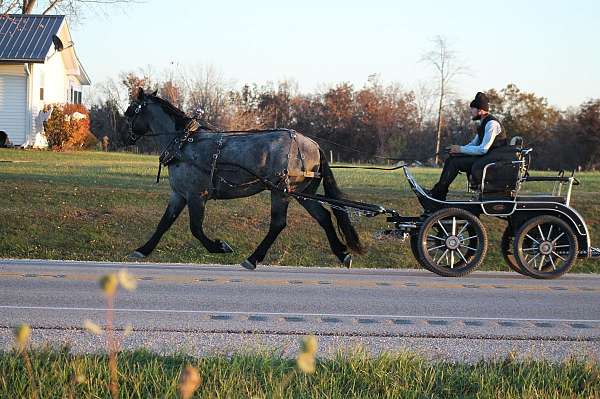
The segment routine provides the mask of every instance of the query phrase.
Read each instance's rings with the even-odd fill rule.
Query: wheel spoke
[[[545,262],[544,263],[546,256],[547,255],[542,255],[539,266],[538,270],[541,271],[543,266]]]
[[[453,269],[454,267],[454,250],[450,251],[450,268]]]
[[[443,238],[432,235],[428,235],[428,238],[436,239],[441,241],[445,241],[445,239]]]
[[[532,237],[528,234],[526,234],[526,238],[527,237],[537,244],[539,244],[539,241],[538,241]]]
[[[445,245],[446,244],[430,248],[427,248],[428,252],[432,252],[430,251],[445,247]]]
[[[459,255],[466,264],[468,263],[467,259],[464,256],[460,250],[461,249],[456,248],[458,249],[455,251],[457,251]]]
[[[555,248],[565,248],[570,247],[570,245],[566,245],[567,244],[563,245],[557,245],[553,247]]]
[[[564,261],[565,261],[567,260],[560,255],[554,251],[552,251],[552,255],[553,254]]]
[[[560,239],[565,233],[564,232],[560,232],[562,233],[558,235],[552,242],[552,244],[555,244],[559,238]]]
[[[521,250],[525,251],[529,251],[538,250],[538,248],[536,247],[533,247],[529,248],[524,248]]]
[[[456,217],[453,217],[452,220],[452,234],[453,236],[456,235]]]
[[[539,251],[534,257],[527,261],[527,264],[529,264],[533,261],[535,261],[535,259],[540,255]],[[536,264],[537,263],[534,263],[534,267]]]
[[[541,225],[537,225],[539,233],[540,233],[541,240],[543,241],[545,240],[541,227]]]
[[[554,271],[555,269],[556,271],[556,265],[552,257],[552,254],[551,254],[548,256],[552,265]]]
[[[468,221],[465,221],[465,224],[457,234],[457,236],[460,236],[463,232],[464,231],[466,230],[469,225],[470,225]]]
[[[473,251],[477,251],[477,249],[475,248],[470,247],[466,245],[462,245],[461,243],[460,247],[463,247]]]
[[[462,242],[467,241],[469,240],[477,237],[477,235],[472,236],[468,237],[467,237],[460,240]]]
[[[547,241],[550,241],[551,240],[551,236],[553,229],[554,225],[552,224],[551,223],[550,228],[548,234],[546,238]]]
[[[440,260],[444,257],[447,256],[448,249],[447,251],[447,248],[437,261],[436,264],[440,265],[439,264]]]
[[[440,220],[437,221],[438,225],[439,225],[446,236],[447,238],[449,235],[448,233],[442,224]]]

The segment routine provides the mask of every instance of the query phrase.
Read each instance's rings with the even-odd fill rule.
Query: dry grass
[[[58,153],[34,151],[0,150],[0,160],[13,162],[0,162],[0,257],[121,261],[148,238],[162,215],[168,199],[169,186],[166,178],[158,185],[153,184],[157,167],[157,156],[94,152]],[[210,237],[227,240],[236,252],[229,255],[209,254],[189,232],[187,211],[183,214],[163,239],[148,261],[164,262],[219,263],[231,264],[240,262],[252,252],[266,233],[269,221],[268,192],[254,197],[230,201],[211,201],[207,207],[206,230]],[[267,256],[266,263],[275,264],[317,266],[338,266],[337,261],[330,251],[323,231],[298,204],[291,203],[288,226],[280,236]],[[339,185],[353,198],[397,209],[403,213],[416,215],[421,210],[400,172],[334,170]],[[355,257],[355,267],[384,267],[401,268],[418,267],[407,245],[396,241],[375,242],[372,238],[373,231],[386,227],[385,217],[361,220],[357,227],[368,249],[367,255]],[[574,191],[574,204],[587,220],[594,237],[600,238],[600,173],[584,173],[580,175],[583,184]],[[502,262],[496,245],[492,246],[483,270],[509,270]],[[435,169],[415,169],[416,178],[426,187],[431,185],[440,172]],[[498,243],[504,224],[496,220],[486,220],[492,243]],[[577,262],[573,272],[600,272],[600,267],[596,261]],[[463,189],[463,180],[454,185],[456,190]]]

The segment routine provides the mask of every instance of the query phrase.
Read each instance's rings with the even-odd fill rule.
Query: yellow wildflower
[[[120,285],[124,288],[129,291],[133,291],[135,290],[137,286],[137,282],[134,276],[133,276],[125,269],[121,269],[117,274],[118,280]]]
[[[14,332],[15,337],[20,350],[24,349],[28,342],[31,334],[31,329],[29,325],[25,323],[23,323],[16,328]]]
[[[315,356],[311,354],[306,352],[301,352],[297,358],[297,365],[300,370],[305,373],[310,374],[315,372],[316,365],[316,361]]]
[[[111,296],[114,295],[117,289],[118,285],[118,280],[115,274],[110,274],[103,276],[100,280],[100,286],[101,288],[107,296]]]
[[[102,328],[90,320],[86,319],[83,324],[85,329],[92,333],[96,335],[101,335],[104,333],[103,332]]]
[[[179,391],[182,399],[187,399],[191,398],[200,385],[201,381],[200,375],[197,369],[191,366],[187,366],[183,371],[180,377]]]

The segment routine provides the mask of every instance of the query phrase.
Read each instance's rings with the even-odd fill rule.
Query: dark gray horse
[[[317,143],[301,134],[285,129],[256,132],[217,132],[200,129],[191,132],[189,128],[191,119],[167,101],[139,89],[136,98],[132,100],[125,114],[130,124],[130,145],[144,135],[155,135],[164,149],[163,158],[173,158],[168,164],[169,180],[172,191],[168,206],[152,237],[129,256],[136,258],[145,258],[154,250],[163,234],[167,231],[186,205],[188,206],[191,232],[210,253],[229,253],[233,251],[226,242],[208,238],[203,231],[203,221],[206,202],[210,199],[230,199],[252,196],[266,189],[271,190],[271,220],[268,233],[256,249],[241,265],[248,269],[255,269],[282,230],[286,227],[287,211],[290,199],[289,192],[315,194],[322,179],[325,193],[329,197],[339,199],[343,198],[325,157]],[[320,225],[324,229],[332,251],[346,267],[350,267],[352,260],[348,248],[357,253],[362,252],[361,242],[345,211],[333,208],[339,230],[344,238],[345,244],[340,241],[328,210],[315,200],[298,199],[298,201]]]

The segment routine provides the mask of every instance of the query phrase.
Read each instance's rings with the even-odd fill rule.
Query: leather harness
[[[257,179],[249,183],[237,184],[231,183],[221,176],[218,176],[218,171],[219,159],[222,149],[225,145],[226,133],[247,133],[251,134],[272,132],[277,131],[288,131],[290,139],[290,144],[287,156],[288,162],[288,166],[294,155],[300,160],[301,166],[301,173],[290,172],[287,168],[276,175],[279,179],[279,184],[275,185],[284,192],[289,192],[290,186],[289,177],[298,177],[319,178],[320,174],[317,172],[307,171],[305,165],[305,157],[297,141],[297,133],[291,129],[272,129],[270,130],[229,131],[210,133],[212,135],[220,135],[216,141],[216,147],[212,157],[208,193],[208,198],[214,198],[213,195],[216,189],[215,178],[230,187],[241,187],[261,181],[263,184],[266,179],[260,177],[242,166],[231,163],[224,163],[232,166],[236,166],[256,177]],[[159,167],[155,183],[159,183],[162,166],[167,166],[172,163],[178,161],[188,162],[197,167],[197,165],[186,159],[182,151],[183,148],[186,143],[192,143],[200,139],[200,124],[194,118],[185,126],[183,136],[174,138],[161,153],[159,157]]]

